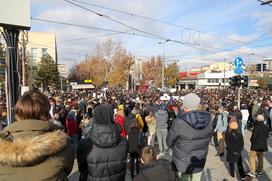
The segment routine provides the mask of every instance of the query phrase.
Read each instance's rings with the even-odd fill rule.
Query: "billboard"
[[[31,25],[30,24],[31,19],[30,18],[30,0],[1,0],[0,11],[0,26],[14,26],[20,29],[22,29],[29,30]]]

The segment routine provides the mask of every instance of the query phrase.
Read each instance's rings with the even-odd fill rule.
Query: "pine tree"
[[[46,88],[49,86],[55,86],[59,87],[60,85],[60,78],[59,73],[57,67],[57,63],[56,65],[53,59],[50,55],[44,55],[41,59],[40,63],[38,65],[37,73],[38,77],[36,81],[37,84],[41,84],[42,83],[44,88]]]

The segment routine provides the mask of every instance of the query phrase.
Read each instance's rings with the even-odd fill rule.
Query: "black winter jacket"
[[[251,150],[256,151],[258,151],[263,152],[268,151],[267,140],[267,139],[269,135],[269,130],[267,126],[265,125],[263,121],[257,121],[253,129],[252,134],[250,141],[251,141]]]
[[[225,140],[227,148],[227,154],[226,161],[232,163],[238,162],[239,158],[244,147],[244,143],[242,133],[237,129],[232,129],[228,128],[225,134]]]
[[[139,145],[140,137],[140,131],[136,128],[132,128],[129,133],[128,136],[129,152],[130,153],[136,152],[136,153],[140,154],[140,149]]]
[[[174,120],[172,125],[168,133],[167,140],[167,145],[173,150],[173,154],[172,159],[176,167],[179,172],[188,174],[201,172],[204,168],[208,151],[208,147],[211,136],[211,118],[209,113],[205,111],[189,111],[191,112],[184,113],[178,118]]]
[[[93,124],[88,138],[82,140],[79,144],[77,152],[77,157],[80,174],[80,180],[97,181],[125,181],[126,170],[127,148],[127,141],[120,136],[120,127],[116,124],[109,124],[105,125]]]
[[[143,166],[141,169],[140,173],[135,177],[133,181],[174,181],[175,179],[175,173],[170,162],[168,160],[164,159],[159,159],[161,160],[155,160],[148,164]]]

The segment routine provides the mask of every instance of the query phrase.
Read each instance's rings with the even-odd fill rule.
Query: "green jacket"
[[[68,180],[67,176],[69,175],[72,169],[74,161],[74,153],[70,145],[68,137],[64,132],[60,131],[58,126],[49,121],[33,120],[22,120],[11,124],[0,133],[0,181],[43,181],[41,180],[51,181]]]

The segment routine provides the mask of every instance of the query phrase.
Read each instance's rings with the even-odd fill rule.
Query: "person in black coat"
[[[134,169],[136,165],[136,170],[137,174],[139,173],[140,169],[140,162],[139,157],[141,149],[140,141],[141,134],[140,129],[138,123],[139,122],[135,119],[133,119],[131,124],[129,134],[128,132],[128,137],[129,151],[128,149],[130,156],[130,166],[131,176],[133,179],[134,175]]]
[[[78,146],[77,153],[77,158],[81,181],[125,181],[126,171],[127,147],[127,142],[125,138],[121,137],[120,133],[121,129],[119,125],[113,123],[113,110],[111,106],[106,104],[103,104],[96,107],[94,113],[93,124],[89,134],[87,138],[82,139]]]
[[[172,105],[168,105],[167,107],[168,119],[168,130],[169,130],[171,126],[173,121],[177,118],[176,114],[173,109]]]
[[[234,105],[229,115],[229,119],[230,117],[229,121],[232,117],[235,117],[237,121],[240,132],[242,129],[242,119],[243,117],[241,111],[239,110],[237,105]]]
[[[257,173],[260,175],[262,175],[263,167],[263,152],[264,152],[268,151],[267,140],[267,139],[269,135],[269,129],[264,123],[265,118],[263,115],[259,114],[258,116],[257,114],[257,121],[253,129],[251,139],[250,138],[251,143],[250,158],[250,171],[249,176],[254,177],[255,177],[255,173],[256,169],[255,165],[256,157],[258,157],[258,164]]]
[[[134,181],[174,181],[175,179],[175,173],[171,163],[167,160],[166,159],[162,159],[156,160],[156,156],[154,148],[151,146],[147,146],[143,148],[142,155],[142,159],[143,165],[141,166],[141,170],[139,174],[134,178]]]
[[[225,134],[225,138],[227,149],[227,154],[226,161],[229,162],[229,168],[230,174],[233,178],[235,175],[235,164],[237,164],[238,170],[241,178],[243,181],[246,177],[243,166],[242,162],[242,158],[241,153],[244,147],[244,142],[242,134],[240,130],[237,122],[236,117],[232,117],[230,120],[228,129],[227,130]]]

